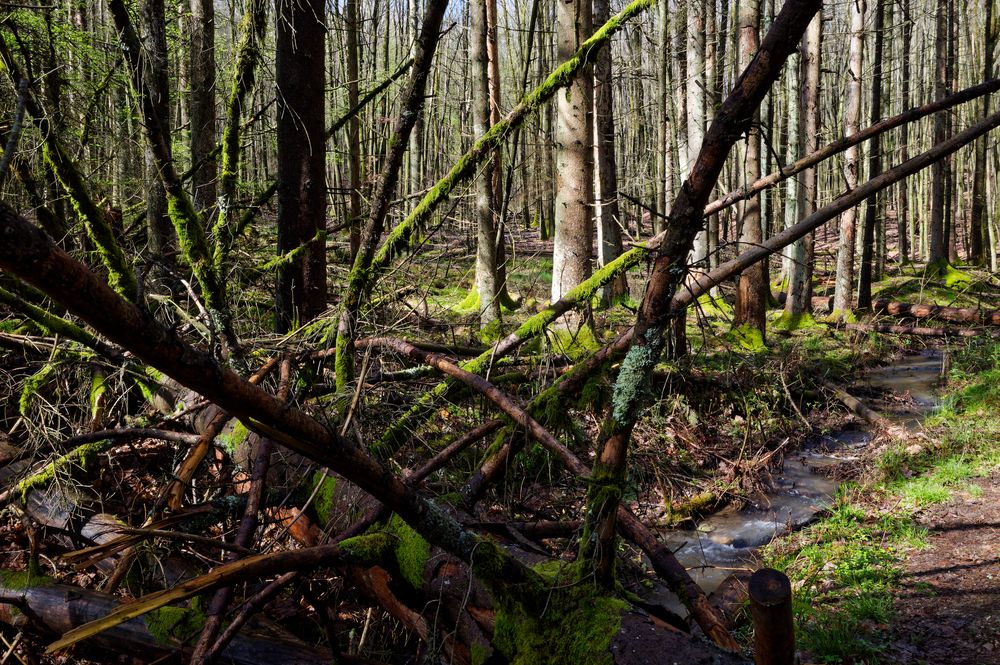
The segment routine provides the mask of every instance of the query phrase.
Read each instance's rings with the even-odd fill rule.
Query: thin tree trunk
[[[360,119],[356,113],[351,118],[348,125],[349,192],[350,256],[352,263],[360,247],[361,232],[361,154]],[[346,0],[345,12],[346,16],[346,29],[348,105],[353,109],[359,104],[359,59],[358,36],[359,25],[358,14],[358,0]]]
[[[284,255],[306,245],[305,251],[279,267],[276,286],[276,331],[282,333],[319,315],[326,308],[325,241],[326,201],[325,134],[325,4],[320,0],[279,0],[277,18],[275,71],[278,105],[277,143],[278,147],[278,256]]]
[[[159,119],[162,131],[169,139],[170,123],[169,84],[167,66],[167,47],[164,5],[163,0],[143,0],[141,4],[142,25],[145,32],[144,44],[146,68],[143,72],[143,84],[147,89],[153,108]],[[152,146],[147,142],[144,149],[146,196],[146,214],[150,254],[154,260],[170,269],[174,268],[177,243],[174,228],[168,215],[166,193],[159,175],[158,163]],[[159,273],[162,279],[166,273]]]
[[[945,206],[947,167],[943,161],[935,163],[931,170],[930,215],[928,226],[928,261],[933,264],[948,261],[945,233]],[[935,64],[935,97],[940,98],[946,94],[947,86],[947,43],[948,39],[947,10],[948,0],[936,0],[935,48],[934,52]],[[933,134],[934,142],[939,143],[945,139],[947,132],[947,119],[943,113],[935,117]]]
[[[987,142],[985,137],[976,142],[973,181],[969,255],[971,262],[977,265],[986,265],[986,247],[992,249],[989,239],[987,211],[986,180]],[[984,53],[983,80],[989,80],[992,76],[994,55],[1000,29],[1000,17],[996,11],[995,0],[985,0],[984,33]],[[986,116],[989,112],[989,97],[983,97],[981,104],[981,115]]]
[[[766,325],[765,314],[768,287],[765,271],[761,265],[755,265],[740,275],[735,304],[733,322],[734,327],[748,326],[759,331],[763,339]],[[740,65],[741,69],[747,68],[757,52],[759,42],[758,32],[760,20],[760,0],[743,0],[739,7]],[[741,249],[761,243],[763,239],[759,196],[745,202],[742,206],[740,240]],[[742,169],[744,186],[753,182],[761,176],[760,155],[760,133],[756,125],[759,121],[759,109],[755,109],[746,144],[744,164]]]
[[[595,144],[598,192],[596,197],[599,222],[597,227],[598,237],[598,266],[602,268],[619,256],[623,249],[621,233],[621,215],[618,197],[617,164],[615,149],[615,128],[613,98],[613,86],[611,66],[611,48],[606,48],[601,51],[595,64]],[[627,294],[627,282],[625,274],[620,274],[601,290],[601,300],[606,305]],[[610,17],[610,0],[594,0],[594,23],[602,26]]]
[[[496,162],[491,159],[485,162],[475,182],[475,212],[478,231],[477,242],[475,287],[479,298],[480,324],[483,328],[500,317],[500,301],[498,297],[496,244],[497,229],[494,214],[494,177]],[[487,36],[488,28],[486,3],[491,0],[470,0],[469,57],[471,80],[471,99],[472,132],[475,137],[483,136],[490,125],[489,68],[487,49]]]
[[[865,0],[850,0],[851,31],[848,77],[846,88],[844,118],[844,132],[849,135],[857,132],[861,109],[861,83],[864,37]],[[850,311],[853,305],[854,269],[857,209],[852,207],[841,213],[837,261],[836,281],[833,309],[834,316]],[[853,189],[857,186],[860,162],[860,151],[857,146],[853,146],[845,152],[843,177],[847,189]]]
[[[593,69],[589,64],[557,98],[556,144],[557,148],[555,226],[551,298],[554,303],[571,289],[585,280],[591,274],[593,178],[593,133],[591,128],[593,91]],[[590,0],[574,0],[557,3],[557,20],[558,60],[563,61],[571,58],[591,32],[592,16]],[[573,333],[583,322],[580,316],[563,316],[562,325]]]
[[[866,207],[862,243],[862,253],[858,289],[858,308],[863,309],[870,309],[872,295],[873,263],[875,251],[877,217],[879,217],[881,196],[877,194],[866,201]],[[881,119],[882,84],[882,65],[884,36],[883,29],[886,0],[875,0],[875,16],[873,30],[874,52],[872,70],[872,88],[871,93],[870,120],[873,125]],[[881,135],[877,135],[871,139],[868,171],[869,178],[876,176],[881,170]]]
[[[912,25],[910,11],[910,0],[897,0],[900,4],[902,23],[901,48],[901,101],[904,108],[909,108],[911,103],[910,94],[910,55],[909,48],[912,38]],[[910,261],[910,249],[909,236],[911,227],[909,197],[907,193],[908,181],[904,181],[898,188],[897,226],[898,248],[898,259],[900,264],[904,264]],[[905,162],[909,157],[909,125],[905,124],[900,130],[900,159]]]
[[[204,214],[215,204],[216,193],[217,164],[213,154],[216,144],[216,74],[215,51],[215,23],[214,0],[191,0],[190,76],[192,93],[189,97],[190,140],[192,165],[202,163],[192,176],[191,185],[195,207]]]

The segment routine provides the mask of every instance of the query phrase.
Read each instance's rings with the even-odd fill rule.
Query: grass
[[[877,663],[881,661],[894,615],[893,596],[908,552],[928,546],[928,531],[913,520],[915,511],[949,500],[959,491],[975,496],[978,488],[973,481],[1000,469],[1000,452],[993,443],[1000,440],[1000,344],[975,342],[956,356],[951,378],[954,386],[944,400],[944,407],[927,422],[939,443],[914,457],[905,454],[903,441],[883,455],[872,478],[864,486],[844,486],[826,518],[805,529],[771,544],[763,553],[764,563],[783,571],[790,577],[795,591],[794,612],[799,648],[808,651],[815,663]]]

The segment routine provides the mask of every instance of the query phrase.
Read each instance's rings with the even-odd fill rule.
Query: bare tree
[[[851,35],[848,64],[848,75],[846,85],[844,116],[844,132],[848,135],[857,133],[861,109],[861,83],[864,37],[865,0],[850,0],[850,19]],[[833,307],[834,313],[852,310],[857,209],[851,206],[840,215],[840,231],[838,247],[836,279]],[[853,189],[857,187],[860,161],[860,148],[853,146],[845,152],[843,173],[846,189]]]
[[[194,172],[191,182],[192,193],[196,208],[205,212],[215,204],[217,168],[214,152],[216,144],[216,79],[215,44],[215,19],[214,0],[190,0],[190,78],[193,94],[189,94],[189,110],[191,159],[193,164],[202,164]]]

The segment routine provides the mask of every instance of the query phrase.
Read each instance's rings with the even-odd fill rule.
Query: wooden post
[[[795,645],[792,612],[792,599],[791,586],[787,576],[777,570],[766,568],[759,570],[752,575],[748,583],[755,637],[755,665],[792,665],[794,661]]]

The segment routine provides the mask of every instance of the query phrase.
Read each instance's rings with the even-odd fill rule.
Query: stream
[[[872,434],[865,429],[846,428],[832,434],[813,436],[798,450],[785,456],[782,468],[773,472],[773,483],[768,492],[743,508],[726,508],[705,518],[694,528],[660,532],[661,538],[707,594],[713,593],[732,572],[753,567],[754,551],[777,537],[808,524],[830,505],[840,483],[822,470],[858,459],[860,451],[872,441]],[[885,366],[870,370],[862,381],[866,387],[885,396],[874,408],[889,420],[910,429],[918,429],[923,418],[939,405],[936,390],[943,360],[941,351],[929,348],[918,355],[907,355]],[[687,614],[677,598],[665,591],[656,591],[647,600],[682,614]]]

